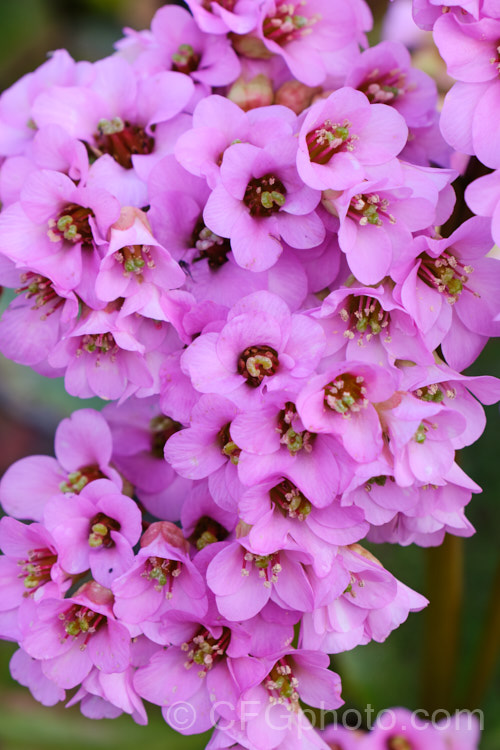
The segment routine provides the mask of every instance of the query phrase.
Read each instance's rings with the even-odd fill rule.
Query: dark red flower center
[[[81,467],[77,470],[68,474],[67,479],[59,485],[60,492],[77,494],[90,482],[102,478],[106,478],[106,475],[102,473],[98,465],[96,464]]]
[[[251,216],[259,218],[267,217],[278,212],[285,205],[287,192],[285,187],[281,181],[274,175],[269,173],[259,178],[254,178],[248,183],[243,200],[245,204],[248,208]]]
[[[418,388],[415,392],[414,390],[412,394],[421,400],[429,402],[440,403],[442,402],[445,396],[450,399],[456,398],[457,392],[455,388],[446,382],[444,382],[437,384],[432,384]]]
[[[370,225],[380,227],[384,225],[384,220],[392,224],[396,224],[396,219],[392,214],[388,213],[389,203],[388,199],[382,198],[377,194],[357,194],[352,199],[348,211],[348,216],[362,226]]]
[[[289,479],[285,479],[270,490],[270,497],[277,507],[279,507],[285,517],[296,518],[301,521],[311,512],[312,507],[310,502],[296,486]]]
[[[20,281],[23,285],[15,290],[17,294],[26,293],[26,299],[34,299],[34,305],[30,308],[33,310],[40,310],[42,314],[39,319],[45,320],[59,308],[64,303],[64,299],[56,293],[50,280],[40,275],[30,272],[21,274]]]
[[[324,391],[325,395],[324,400],[324,406],[348,418],[353,413],[359,412],[362,408],[366,408],[369,402],[366,396],[366,387],[363,385],[364,381],[364,377],[360,375],[357,376],[350,373],[343,373],[334,380],[324,387]]]
[[[445,251],[442,255],[437,258],[433,258],[425,253],[420,256],[421,260],[420,266],[418,272],[418,277],[428,286],[432,287],[444,295],[450,304],[454,304],[464,290],[471,292],[476,296],[481,296],[467,287],[467,283],[474,270],[472,266],[463,264],[458,258],[448,251]]]
[[[388,328],[390,324],[390,313],[384,310],[379,301],[375,298],[364,296],[355,296],[353,295],[346,299],[344,306],[338,313],[343,322],[348,324],[344,332],[344,337],[350,340],[357,339],[360,346],[365,342],[369,342],[373,336],[377,335],[383,332],[386,334],[384,340],[387,344],[392,340],[388,332]]]
[[[81,242],[84,244],[91,245],[93,241],[93,237],[91,227],[89,221],[89,217],[94,215],[93,211],[89,208],[80,206],[76,204],[67,204],[58,215],[56,219],[50,219],[48,223],[49,228],[48,235],[51,241],[58,242],[65,240],[74,244]]]
[[[351,134],[350,130],[352,125],[348,120],[344,120],[343,124],[327,119],[321,126],[309,132],[306,137],[306,141],[308,148],[311,161],[318,164],[324,165],[328,163],[336,153],[344,151],[354,151],[354,142],[358,139],[357,135]]]
[[[213,270],[218,269],[228,261],[228,253],[232,250],[229,239],[220,237],[211,231],[204,223],[201,217],[195,228],[191,240],[191,245],[199,251],[199,255],[194,258],[192,262],[198,262],[205,259],[208,261],[208,266]]]
[[[228,537],[229,533],[221,524],[214,519],[208,516],[202,516],[197,523],[193,533],[189,538],[190,543],[194,545],[199,551],[208,545],[219,541],[223,541]]]
[[[155,263],[151,255],[151,248],[146,245],[131,245],[122,248],[113,255],[114,259],[118,262],[123,265],[123,273],[127,278],[131,274],[135,275],[138,282],[142,284],[143,278],[143,273],[145,269],[155,269]]]
[[[316,14],[309,17],[303,15],[303,11],[307,3],[302,0],[295,0],[288,2],[276,3],[276,10],[274,14],[265,18],[263,25],[264,36],[281,46],[285,45],[310,34],[314,25],[321,19],[321,14]]]
[[[164,448],[167,441],[172,435],[182,429],[182,425],[165,415],[160,415],[150,420],[151,446],[151,452],[154,457],[164,460]]]
[[[27,559],[17,561],[21,568],[21,572],[19,577],[24,578],[24,585],[27,590],[23,596],[28,596],[34,593],[38,588],[51,581],[51,571],[53,566],[57,561],[57,555],[47,548],[39,548],[28,551]]]
[[[146,155],[152,153],[154,146],[154,138],[146,133],[145,129],[141,126],[132,124],[127,121],[123,121],[119,116],[111,120],[101,119],[98,124],[98,130],[94,137],[96,147],[100,152],[110,154],[123,168],[132,169],[132,155]]]
[[[291,455],[295,455],[299,451],[303,450],[307,453],[312,451],[315,434],[306,430],[296,431],[293,425],[294,420],[298,420],[296,406],[291,402],[286,402],[283,409],[278,414],[278,423],[277,430],[280,435],[280,443],[286,445]]]
[[[272,703],[286,704],[289,710],[295,711],[299,711],[299,695],[297,691],[299,681],[294,675],[291,667],[288,663],[286,657],[282,657],[274,666],[265,681],[264,685],[268,692]]]
[[[231,438],[230,431],[230,423],[228,423],[220,429],[217,435],[217,439],[222,453],[230,459],[231,463],[237,465],[241,451]]]
[[[165,596],[168,600],[172,598],[172,588],[174,580],[179,577],[182,571],[182,563],[178,561],[153,556],[148,558],[145,564],[144,572],[141,575],[154,583],[154,588],[158,591],[162,591],[166,586]]]
[[[86,635],[85,644],[86,644],[90,636],[106,623],[107,619],[104,615],[97,613],[82,605],[74,604],[65,613],[61,613],[58,617],[62,620],[66,638],[69,636],[76,638],[82,634]]]
[[[237,368],[239,374],[246,378],[246,382],[252,387],[256,388],[260,385],[264,378],[274,375],[277,371],[279,366],[278,354],[274,349],[266,345],[247,347],[240,355],[238,359]]]
[[[217,639],[210,635],[207,629],[202,627],[191,641],[183,643],[181,647],[186,653],[186,661],[184,665],[186,669],[191,669],[196,665],[198,669],[198,676],[203,679],[206,674],[225,654],[230,642],[231,636],[231,632],[228,627],[224,627],[221,637]]]
[[[119,531],[121,527],[120,523],[114,519],[99,511],[89,522],[89,532],[88,542],[90,547],[95,548],[101,547],[108,548],[114,547],[115,543],[111,535],[111,531]]]
[[[81,342],[79,347],[76,352],[76,356],[80,356],[84,351],[90,354],[96,354],[98,360],[104,355],[110,354],[111,360],[113,362],[119,349],[112,334],[108,332],[109,333],[95,334],[87,334],[81,337]]]
[[[192,72],[197,70],[201,58],[199,54],[195,52],[194,48],[189,44],[181,44],[176,53],[172,54],[172,70],[188,75]]]
[[[379,69],[374,69],[357,88],[365,94],[371,103],[378,103],[391,104],[399,97],[405,93],[407,89],[406,74],[399,69],[395,68],[381,75]]]

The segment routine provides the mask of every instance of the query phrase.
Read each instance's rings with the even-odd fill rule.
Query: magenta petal
[[[107,626],[100,629],[90,638],[87,646],[89,655],[92,661],[97,668],[105,673],[118,673],[123,671],[128,668],[130,661],[130,637],[126,628],[122,625],[108,619]]]
[[[58,492],[60,483],[66,479],[55,459],[47,456],[31,456],[20,460],[10,466],[4,475],[0,484],[0,502],[7,513],[15,518],[31,519],[38,521],[42,520],[45,504],[54,494]]]
[[[104,466],[110,462],[112,451],[112,441],[110,429],[101,414],[91,409],[82,409],[73,413],[71,417],[62,421],[56,431],[55,444],[55,452],[61,464],[66,470],[71,471],[82,467],[95,465]]]
[[[77,639],[65,653],[53,658],[42,660],[42,668],[44,675],[61,688],[68,689],[75,687],[84,680],[92,667],[92,663],[88,650],[81,650],[81,639]]]

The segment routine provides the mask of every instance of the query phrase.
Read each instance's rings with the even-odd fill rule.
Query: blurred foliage
[[[76,59],[94,60],[112,53],[113,42],[120,37],[122,27],[146,28],[156,9],[165,3],[159,0],[2,0],[0,7],[0,90],[43,62],[48,50],[66,46]],[[0,643],[0,749],[5,750],[86,749],[91,745],[94,750],[132,749],[142,744],[150,749],[186,750],[205,747],[206,737],[181,737],[167,728],[158,709],[151,709],[149,727],[137,727],[128,716],[112,721],[93,722],[82,717],[78,708],[44,708],[34,701],[26,689],[12,683],[8,671],[8,661],[15,648],[13,644]],[[473,664],[498,556],[498,535],[500,482],[496,455],[500,423],[498,407],[487,407],[488,425],[482,440],[462,453],[462,466],[485,490],[474,498],[467,514],[479,533],[465,542],[466,572],[463,629],[456,687],[456,706],[462,709],[469,674]],[[419,706],[419,684],[424,613],[412,615],[384,644],[373,643],[332,659],[332,665],[342,676],[347,708],[363,709],[369,703],[377,711],[389,706],[404,705],[412,709]],[[17,458],[33,453],[52,453],[54,429],[61,418],[84,406],[100,407],[98,400],[81,401],[66,395],[61,379],[45,379],[27,369],[0,358],[0,473]],[[371,549],[385,566],[408,585],[425,593],[425,551],[413,546],[404,548],[388,545],[380,545]],[[498,709],[500,678],[497,668],[495,681],[485,701],[485,730],[481,750],[497,750],[500,746],[500,716]],[[470,374],[498,373],[498,347],[491,341],[484,353],[470,370]],[[371,0],[377,21],[374,40],[388,0]],[[0,309],[9,303],[9,295],[4,295]]]

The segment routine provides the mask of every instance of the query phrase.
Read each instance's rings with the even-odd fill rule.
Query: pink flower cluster
[[[379,715],[369,733],[345,728],[341,726],[331,726],[324,731],[323,736],[328,746],[334,750],[395,750],[447,750],[476,750],[480,737],[479,723],[474,715],[466,712],[459,712],[434,723],[424,720],[418,713],[412,714],[404,709],[390,709]]]
[[[54,457],[34,456],[14,463],[0,483],[0,501],[9,517],[0,520],[0,637],[19,642],[11,673],[47,706],[65,699],[65,691],[80,686],[70,702],[94,719],[128,713],[140,724],[147,720],[143,699],[161,706],[165,721],[185,734],[217,727],[210,748],[326,748],[325,739],[311,727],[300,705],[335,709],[342,704],[340,678],[329,668],[329,656],[387,636],[427,601],[395,578],[360,542],[438,545],[447,533],[468,537],[474,531],[463,510],[479,487],[456,465],[456,451],[477,440],[486,424],[483,407],[500,399],[499,380],[462,374],[499,330],[500,263],[490,256],[500,209],[477,198],[482,182],[474,183],[478,214],[444,237],[438,231],[454,210],[452,151],[438,132],[437,92],[431,78],[414,68],[403,44],[386,41],[363,51],[372,17],[364,1],[187,0],[192,13],[168,5],[157,12],[148,31],[127,30],[114,55],[96,63],[74,62],[63,49],[0,96],[0,283],[17,291],[0,322],[0,352],[50,377],[64,376],[69,394],[113,401],[100,412],[84,408],[59,424]],[[500,20],[486,0],[471,19],[451,13],[435,22],[451,50],[453,73],[463,70],[471,108],[451,116],[459,141],[447,131],[448,99],[440,125],[452,148],[477,155],[496,169],[491,128],[475,128],[479,91],[488,103],[500,90],[479,52],[488,56]],[[192,709],[192,721],[181,724],[174,709],[180,703]],[[455,36],[467,39],[465,59],[458,60]],[[416,2],[427,15],[439,7]]]

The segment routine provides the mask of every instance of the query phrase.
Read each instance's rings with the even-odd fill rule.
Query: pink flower
[[[29,656],[40,661],[43,674],[61,688],[70,689],[82,682],[94,666],[106,674],[118,673],[126,670],[129,664],[130,635],[125,627],[114,619],[111,607],[113,599],[111,592],[93,581],[83,585],[73,597],[64,600],[46,599],[27,617],[23,627],[22,646]]]
[[[305,613],[301,633],[301,645],[306,648],[319,649],[329,653],[336,653],[351,649],[357,645],[373,640],[381,642],[387,638],[390,632],[406,620],[410,611],[419,611],[428,603],[426,599],[402,584],[388,572],[372,554],[359,545],[339,549],[339,556],[342,564],[350,574],[350,579],[343,593],[339,595],[328,576],[318,581],[317,592],[321,605],[311,613]]]
[[[206,225],[219,236],[229,238],[234,257],[239,266],[255,271],[264,271],[273,266],[282,251],[281,239],[293,247],[305,249],[321,244],[326,234],[323,224],[314,210],[319,202],[320,194],[303,183],[299,177],[295,166],[296,140],[291,134],[278,140],[272,140],[262,148],[250,144],[238,143],[225,150],[220,172],[221,181],[209,197],[203,214]]]
[[[141,547],[131,567],[112,582],[112,589],[115,597],[114,614],[122,621],[141,625],[150,621],[159,621],[164,613],[172,609],[190,612],[194,615],[206,613],[207,607],[205,582],[188,555],[189,545],[178,528],[167,522],[160,522],[150,526],[141,541]]]
[[[217,607],[222,616],[231,621],[242,621],[252,618],[262,610],[270,599],[285,609],[293,609],[299,612],[310,611],[313,607],[313,591],[303,564],[311,563],[311,558],[299,548],[292,545],[265,556],[254,554],[248,540],[242,538],[235,542],[226,543],[209,564],[207,571],[207,583],[216,596]]]
[[[215,35],[203,33],[193,18],[185,9],[174,6],[164,6],[155,13],[151,23],[151,34],[146,38],[142,38],[138,53],[133,62],[134,68],[147,75],[165,70],[172,70],[190,76],[200,89],[199,93],[203,95],[211,93],[211,86],[223,86],[233,82],[238,77],[240,70],[240,62],[227,37],[219,34]],[[138,44],[137,33],[126,28],[127,37],[118,43],[118,48],[126,54]]]
[[[69,498],[65,496],[54,496],[45,507],[44,518],[45,524],[53,535],[62,568],[72,574],[84,573],[90,568],[94,578],[103,586],[107,586],[130,567],[133,561],[133,547],[139,539],[141,531],[141,514],[135,502],[130,498],[118,492],[116,486],[108,480],[99,479],[86,486],[79,495],[74,495]]]
[[[346,4],[339,0],[308,0],[304,3],[295,1],[281,4],[278,0],[266,0],[261,4],[258,34],[266,49],[273,54],[282,56],[294,78],[310,86],[321,84],[325,79],[333,60],[341,59],[342,55],[354,43],[363,37],[362,32],[371,26],[370,12],[358,14],[356,3]]]
[[[387,400],[397,388],[397,376],[378,366],[355,361],[341,363],[310,379],[297,398],[297,410],[306,428],[312,432],[319,432],[335,435],[349,454],[358,462],[372,461],[382,450],[382,430],[377,411],[372,404]]]
[[[181,358],[181,365],[189,374],[195,388],[202,393],[235,393],[235,397],[247,398],[253,390],[257,399],[265,386],[269,390],[290,387],[313,372],[321,356],[324,345],[323,333],[317,323],[304,315],[291,315],[285,303],[276,295],[263,291],[242,298],[229,312],[228,321],[219,333],[206,333],[195,339]]]
[[[344,87],[336,91],[326,99],[317,101],[309,110],[302,124],[299,135],[299,147],[297,155],[297,166],[299,174],[306,184],[315,189],[324,190],[330,189],[343,190],[361,181],[368,173],[369,167],[386,163],[395,157],[405,145],[408,133],[407,127],[401,115],[392,108],[382,104],[371,104],[364,94],[349,87]]]
[[[409,126],[424,126],[431,123],[436,106],[437,94],[436,85],[432,78],[420,70],[412,67],[410,54],[402,42],[390,40],[382,42],[364,51],[360,56],[346,78],[345,85],[361,90],[372,103],[388,104],[401,113]]]

